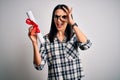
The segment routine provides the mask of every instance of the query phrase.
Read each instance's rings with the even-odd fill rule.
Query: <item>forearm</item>
[[[73,29],[79,41],[83,43],[87,42],[87,38],[83,32],[81,31],[77,25],[73,26]]]
[[[33,63],[37,65],[40,65],[41,63],[41,55],[40,57],[39,49],[37,43],[32,43],[33,45],[33,54],[34,52],[33,59]]]

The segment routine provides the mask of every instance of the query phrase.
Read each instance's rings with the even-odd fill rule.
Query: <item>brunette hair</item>
[[[50,42],[54,42],[53,41],[56,35],[58,30],[57,30],[54,20],[55,11],[59,9],[61,9],[66,12],[64,8],[66,8],[68,11],[68,6],[64,5],[65,4],[60,4],[56,6],[53,11],[52,18],[51,27],[49,32],[48,37],[50,41]],[[73,34],[73,32],[72,28],[70,24],[67,24],[66,30],[65,31],[65,35],[67,39],[68,42],[71,38]],[[71,16],[72,16],[72,15],[71,14]]]

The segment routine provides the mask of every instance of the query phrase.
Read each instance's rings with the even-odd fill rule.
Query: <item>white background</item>
[[[40,28],[43,34],[44,35],[48,33],[50,28],[52,12],[54,8],[57,4],[59,4],[63,3],[73,8],[73,16],[79,27],[87,36],[92,42],[93,44],[91,48],[89,50],[85,51],[80,51],[81,55],[80,56],[84,70],[84,74],[87,76],[82,80],[120,80],[120,64],[119,60],[120,54],[120,32],[119,34],[120,26],[120,0],[0,0],[0,80],[46,80],[47,78],[47,64],[42,71],[38,71],[34,69],[32,62],[33,62],[33,53],[31,41],[29,39],[27,35],[29,26],[25,23],[25,19],[27,18],[26,13],[28,10],[32,10],[33,13],[40,26]]]

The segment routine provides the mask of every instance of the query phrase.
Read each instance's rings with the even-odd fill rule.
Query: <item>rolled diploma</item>
[[[37,23],[32,13],[32,11],[30,11],[26,12],[26,13],[28,17],[29,18],[37,24]],[[44,43],[45,41],[42,34],[40,33],[42,32],[38,33],[37,34],[38,38],[41,43]]]

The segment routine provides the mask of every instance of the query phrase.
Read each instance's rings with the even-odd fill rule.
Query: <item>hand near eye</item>
[[[64,19],[64,21],[65,21],[71,25],[75,23],[74,22],[72,15],[72,8],[65,9],[67,8],[63,7],[65,11],[67,14],[67,19]]]

